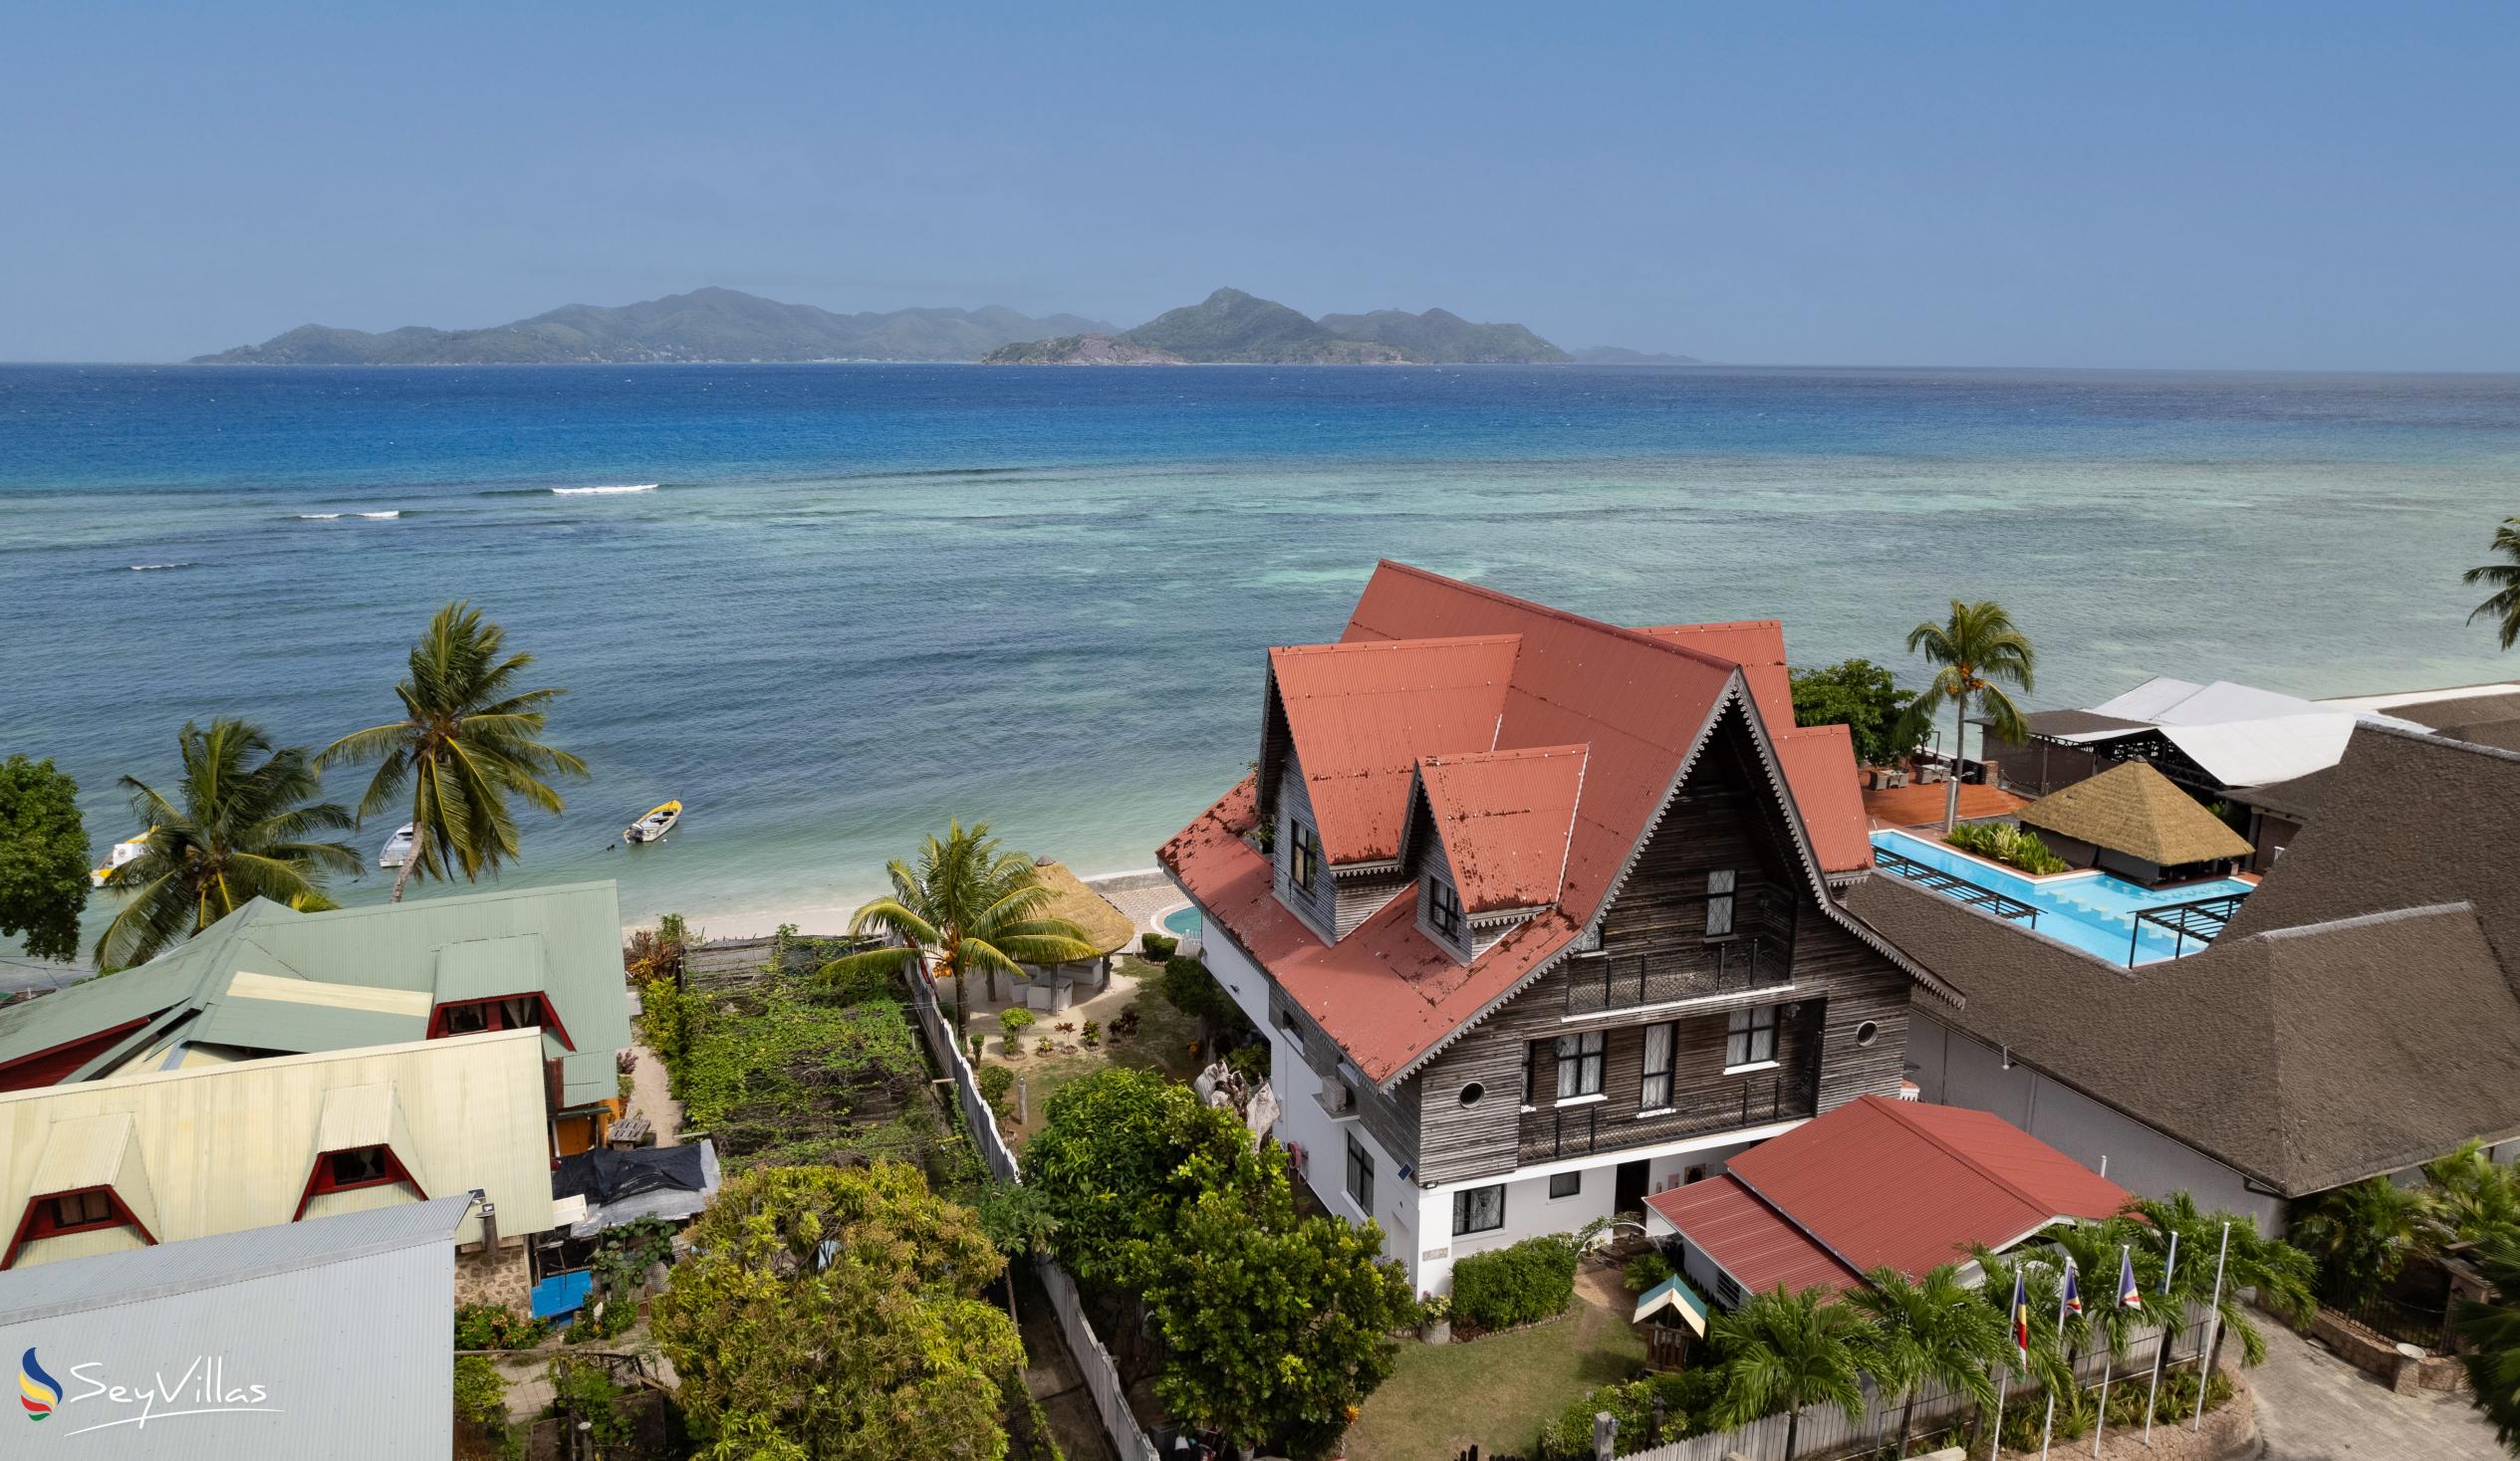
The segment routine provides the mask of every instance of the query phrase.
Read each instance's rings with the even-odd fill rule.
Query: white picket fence
[[[1803,1409],[1793,1452],[1799,1458],[1820,1458],[1892,1447],[1897,1442],[1905,1399],[1873,1393],[1856,1420],[1834,1405]],[[1643,1450],[1619,1452],[1624,1461],[1774,1461],[1784,1456],[1791,1415],[1780,1413],[1732,1430],[1701,1435]],[[2084,1389],[2098,1389],[2106,1369],[2113,1370],[2115,1384],[2148,1385],[2159,1330],[2145,1327],[2134,1332],[2127,1356],[2111,1366],[2105,1354],[2085,1354],[2076,1361],[2077,1380]],[[1919,1438],[1962,1417],[1975,1404],[1965,1394],[1937,1388],[1918,1394],[1908,1421]],[[2172,1340],[2170,1370],[2191,1368],[2208,1334],[2201,1312]],[[2007,1393],[2008,1413],[2021,1413],[2017,1407],[2045,1407],[2044,1393],[2020,1384],[2018,1377]]]
[[[1086,1318],[1073,1279],[1055,1262],[1045,1257],[1034,1260],[1036,1272],[1058,1318],[1069,1348],[1092,1396],[1106,1431],[1124,1461],[1160,1461],[1157,1449],[1138,1424],[1128,1403],[1125,1384],[1110,1353]],[[999,1134],[994,1113],[980,1095],[964,1050],[956,1044],[927,980],[913,975],[909,980],[911,1007],[933,1058],[952,1076],[968,1128],[987,1166],[999,1182],[1021,1182],[1020,1163]]]

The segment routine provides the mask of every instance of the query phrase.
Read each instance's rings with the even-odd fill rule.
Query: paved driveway
[[[2259,1319],[2270,1351],[2266,1363],[2248,1373],[2258,1401],[2258,1423],[2272,1461],[2513,1461],[2463,1394],[2400,1396],[2278,1323]]]

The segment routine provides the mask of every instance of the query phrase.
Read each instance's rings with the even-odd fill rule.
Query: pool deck
[[[1947,785],[1932,784],[1862,793],[1865,810],[1873,829],[1895,828],[1940,827],[1946,803]],[[2030,801],[1994,786],[1963,783],[1959,789],[1958,818],[1963,822],[2013,816]]]

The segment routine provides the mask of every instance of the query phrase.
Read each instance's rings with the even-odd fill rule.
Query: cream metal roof
[[[293,1220],[319,1150],[370,1144],[379,1131],[431,1198],[481,1188],[497,1208],[502,1233],[532,1233],[552,1227],[548,1118],[539,1036],[522,1030],[146,1074],[126,1079],[0,1093],[0,1221],[13,1227],[29,1201],[73,1176],[94,1178],[117,1130],[127,1132],[109,1184],[136,1211],[140,1196],[151,1206],[150,1232],[162,1243]],[[129,1246],[128,1236],[106,1232],[44,1240],[20,1254],[20,1266]],[[373,1188],[340,1195],[360,1207],[412,1200],[406,1189]],[[461,1240],[478,1238],[478,1218],[468,1218]]]

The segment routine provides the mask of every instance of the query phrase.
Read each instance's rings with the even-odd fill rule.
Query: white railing
[[[1044,1257],[1035,1260],[1035,1270],[1059,1319],[1067,1344],[1093,1397],[1107,1433],[1125,1461],[1161,1461],[1131,1409],[1117,1365],[1084,1315],[1074,1282],[1056,1262]],[[910,1004],[933,1058],[953,1079],[969,1131],[992,1175],[1001,1182],[1020,1182],[1020,1164],[999,1133],[994,1112],[980,1096],[969,1061],[944,1021],[929,982],[914,970],[908,977]]]

